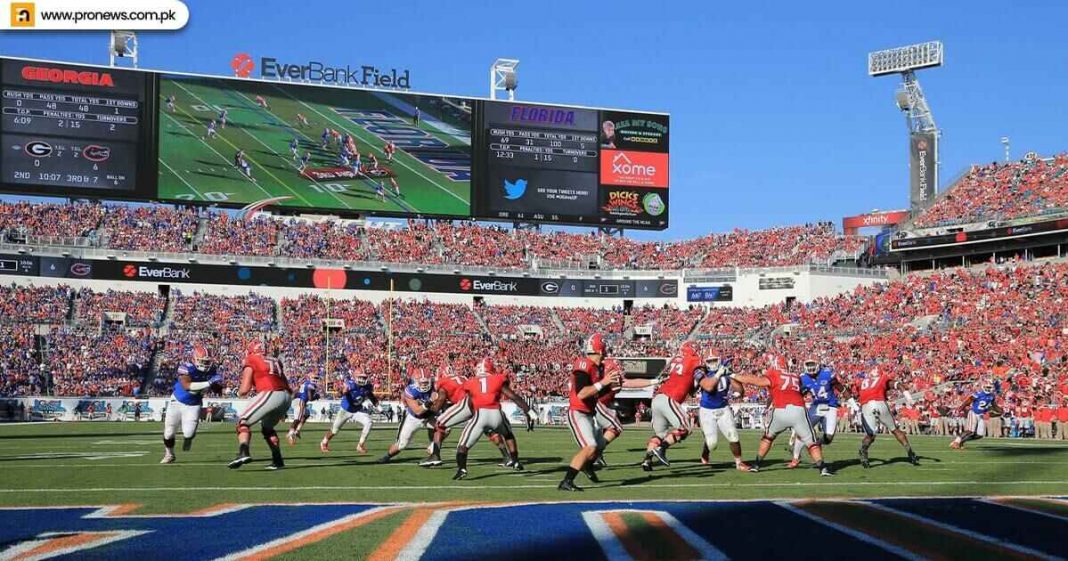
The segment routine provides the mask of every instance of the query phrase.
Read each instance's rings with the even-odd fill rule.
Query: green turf
[[[321,454],[317,445],[326,425],[310,425],[297,447],[285,447],[288,468],[280,473],[263,471],[265,447],[260,440],[252,444],[257,461],[237,471],[223,467],[235,451],[234,431],[230,424],[203,424],[192,452],[179,454],[176,465],[157,465],[161,454],[160,423],[59,423],[0,426],[0,505],[141,503],[146,511],[190,510],[224,502],[307,501],[437,501],[450,500],[517,501],[574,500],[576,495],[563,495],[554,489],[575,446],[568,430],[546,428],[518,435],[521,453],[528,466],[521,474],[496,467],[500,455],[485,441],[473,450],[468,480],[452,483],[452,436],[443,455],[449,462],[440,469],[424,469],[414,465],[424,456],[423,443],[403,452],[392,465],[374,465],[395,434],[395,425],[373,429],[366,457],[355,454],[356,430],[345,430],[333,441],[333,453]],[[946,438],[914,437],[914,444],[923,461],[919,468],[903,462],[901,449],[890,437],[881,437],[872,450],[873,468],[865,470],[854,461],[859,438],[853,434],[840,435],[826,453],[838,472],[835,478],[820,478],[814,469],[786,470],[784,442],[777,442],[762,473],[750,474],[733,471],[725,448],[715,451],[713,468],[698,464],[699,440],[692,438],[669,452],[674,465],[646,474],[637,467],[648,433],[647,427],[631,427],[606,452],[610,467],[601,472],[602,484],[591,485],[580,476],[579,483],[587,487],[582,499],[737,499],[848,496],[1013,495],[1068,494],[1068,445],[1030,440],[983,440],[960,452],[948,449]],[[756,432],[743,431],[744,458],[751,459],[757,442]],[[177,487],[201,492],[174,492]],[[105,457],[109,454],[129,454],[125,457]],[[84,456],[103,453],[94,460]]]
[[[207,202],[244,204],[275,196],[291,196],[284,206],[389,213],[413,213],[467,216],[470,212],[470,182],[453,180],[399,148],[392,163],[386,162],[382,147],[385,141],[336,113],[335,108],[386,111],[408,122],[409,116],[369,92],[199,78],[161,79],[160,104],[160,198]],[[335,166],[337,150],[332,144],[326,151],[320,148],[320,136],[325,126],[353,135],[366,163],[367,152],[374,152],[381,164],[392,169],[401,188],[401,197],[391,194],[384,203],[375,193],[372,179],[315,182],[300,176],[288,145],[295,136],[300,144],[299,153],[310,152],[312,167]],[[437,130],[424,119],[418,127],[449,145],[450,150],[469,153],[470,145]],[[204,139],[207,122],[216,117],[220,108],[228,109],[228,123],[215,139]],[[256,181],[247,180],[232,164],[235,152],[244,150]],[[301,128],[297,126],[297,112],[306,115],[311,125]],[[268,109],[261,108],[253,101],[258,94],[268,100]],[[165,99],[174,94],[176,110],[172,112],[166,108]],[[425,98],[419,104],[426,116],[434,112]]]

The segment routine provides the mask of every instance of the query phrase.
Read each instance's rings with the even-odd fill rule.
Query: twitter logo
[[[527,181],[524,179],[518,179],[514,182],[509,181],[505,178],[504,183],[505,198],[508,200],[519,200],[525,193],[527,185]]]

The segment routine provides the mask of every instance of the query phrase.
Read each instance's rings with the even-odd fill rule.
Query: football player
[[[243,363],[238,397],[246,397],[253,389],[257,392],[256,396],[240,415],[237,426],[237,436],[239,447],[237,455],[228,465],[233,470],[253,461],[250,453],[251,427],[261,422],[261,433],[271,452],[272,462],[266,469],[277,470],[284,468],[284,462],[277,433],[274,427],[285,418],[291,402],[291,391],[281,363],[277,356],[265,356],[264,343],[257,339],[249,343]]]
[[[301,431],[305,423],[311,414],[308,406],[309,402],[318,400],[320,397],[317,385],[314,379],[310,378],[305,378],[301,383],[296,394],[294,396],[296,403],[296,408],[292,424],[287,434],[287,440],[290,445],[295,445],[297,440],[301,437]]]
[[[619,391],[624,388],[631,389],[654,388],[660,383],[660,379],[627,379],[621,364],[617,360],[610,358],[604,358],[604,369],[607,376],[617,372],[620,383],[616,385],[612,385],[609,390],[598,398],[595,420],[598,428],[601,430],[605,448],[622,434],[623,426],[616,412],[611,405]],[[592,468],[597,469],[608,466],[603,457],[603,447],[594,460]]]
[[[225,130],[228,116],[228,110],[224,108],[220,109],[217,120],[219,120],[220,128]]]
[[[462,386],[467,378],[456,373],[448,365],[440,370],[435,385],[437,392],[435,400],[431,405],[431,411],[436,414],[448,405],[447,409],[436,417],[436,423],[429,451],[428,458],[418,465],[424,467],[434,467],[443,464],[440,456],[441,444],[451,431],[452,427],[466,423],[473,415],[473,409],[468,395]],[[498,448],[502,455],[501,467],[510,467],[511,455],[503,439],[494,433],[490,433],[489,438]],[[485,367],[484,363],[479,366]]]
[[[996,400],[999,388],[997,383],[986,380],[981,384],[980,389],[966,398],[963,407],[968,409],[965,425],[965,433],[956,437],[949,446],[954,449],[963,449],[965,442],[981,439],[986,436],[987,428],[984,416],[997,408]]]
[[[887,404],[887,394],[889,389],[897,384],[897,380],[889,373],[875,367],[869,372],[863,375],[860,386],[859,396],[862,418],[862,426],[865,433],[859,452],[860,463],[865,469],[870,467],[868,452],[869,448],[876,438],[878,424],[882,424],[897,440],[907,452],[908,461],[914,465],[919,465],[919,459],[912,449],[908,439],[904,432],[898,427]]]
[[[301,113],[297,113],[296,116],[297,124],[299,128],[302,128],[310,126],[310,124],[306,116]]]
[[[299,142],[297,138],[293,137],[289,143],[289,147],[290,151],[293,156],[294,161],[299,161]]]
[[[518,451],[513,431],[501,408],[501,398],[511,399],[523,412],[527,419],[527,431],[533,430],[535,416],[526,402],[511,390],[508,373],[497,372],[491,359],[485,357],[476,368],[475,377],[469,378],[464,382],[463,387],[470,396],[475,415],[465,424],[457,446],[456,459],[458,468],[452,479],[459,480],[466,478],[468,452],[477,442],[483,433],[495,433],[503,437],[511,455],[509,466],[518,471],[524,469],[518,458]]]
[[[744,393],[743,386],[737,381],[732,379],[728,364],[716,353],[710,353],[705,360],[706,372],[699,381],[700,395],[699,423],[705,438],[701,458],[702,464],[708,464],[711,451],[715,450],[718,444],[718,437],[721,432],[727,440],[738,471],[748,472],[750,468],[742,459],[742,451],[733,411],[728,403],[731,396],[741,397]]]
[[[260,95],[255,95],[255,103],[262,108],[266,110],[269,110],[268,102],[264,97]]]
[[[386,160],[389,162],[393,161],[394,154],[396,150],[396,147],[394,142],[390,140],[385,143],[383,150],[386,156]]]
[[[175,101],[175,97],[173,94],[166,97],[166,105],[169,112],[174,113],[176,110]]]
[[[848,399],[848,392],[830,368],[825,365],[821,366],[815,359],[806,359],[803,364],[803,372],[800,378],[803,394],[808,393],[812,400],[808,410],[810,423],[821,433],[818,437],[824,447],[832,443],[838,424],[837,420],[839,403],[838,394],[843,392]],[[788,467],[795,468],[799,465],[803,444],[800,440],[795,438],[793,444],[793,455]]]
[[[211,120],[207,125],[206,135],[202,139],[206,138],[207,139],[213,139],[217,137],[216,124],[216,120]]]
[[[433,413],[430,409],[430,405],[433,400],[433,381],[428,372],[422,368],[416,368],[411,371],[410,381],[401,396],[406,412],[399,431],[397,440],[389,448],[386,454],[379,459],[378,463],[389,463],[391,459],[407,447],[413,434],[420,428],[432,429],[434,425]]]
[[[686,341],[680,346],[679,355],[673,358],[662,375],[663,381],[656,391],[651,403],[651,411],[654,436],[649,439],[646,453],[641,465],[644,471],[652,471],[652,458],[664,465],[670,466],[666,452],[669,447],[687,438],[690,432],[689,418],[683,410],[682,405],[695,391],[697,382],[704,374],[705,368],[692,342]]]
[[[569,400],[568,423],[579,449],[570,462],[564,477],[558,485],[558,491],[583,491],[573,482],[579,472],[583,472],[594,482],[599,481],[592,469],[592,465],[607,444],[604,438],[604,433],[596,427],[597,406],[601,397],[612,392],[613,388],[620,385],[621,369],[614,369],[606,374],[604,362],[607,354],[607,346],[601,334],[593,334],[586,342],[584,349],[585,357],[579,358],[573,363],[569,388]]]
[[[307,167],[308,167],[311,157],[310,153],[306,150],[300,160],[298,167],[298,172],[304,172]]]
[[[367,453],[366,440],[370,433],[373,423],[372,419],[365,406],[365,401],[374,406],[378,406],[378,400],[374,393],[374,389],[367,376],[362,370],[358,370],[355,377],[346,377],[342,383],[342,398],[340,404],[341,409],[335,419],[331,428],[324,436],[320,444],[321,451],[325,453],[330,451],[329,442],[340,430],[345,423],[352,421],[360,424],[362,429],[359,441],[357,445],[357,451],[362,454]]]
[[[744,384],[767,388],[771,399],[771,409],[765,432],[761,439],[757,456],[749,470],[757,473],[764,458],[770,450],[775,438],[784,431],[792,429],[808,450],[821,476],[832,476],[832,472],[823,462],[821,445],[815,441],[805,408],[798,375],[786,371],[786,362],[780,355],[767,355],[768,367],[763,375],[743,374],[734,374],[733,379]]]
[[[167,406],[164,422],[163,441],[165,448],[165,454],[160,463],[169,464],[176,461],[174,450],[176,432],[180,429],[183,435],[183,451],[189,451],[197,430],[203,398],[202,393],[210,389],[218,390],[223,385],[223,378],[217,371],[209,354],[204,347],[196,346],[193,350],[191,361],[180,363],[177,369],[177,377],[172,395]]]

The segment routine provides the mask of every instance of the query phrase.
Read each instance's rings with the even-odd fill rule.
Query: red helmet
[[[475,370],[475,375],[478,377],[483,377],[491,375],[495,372],[495,366],[491,358],[482,358],[477,364]]]
[[[198,345],[194,347],[192,355],[192,361],[195,367],[199,370],[207,370],[211,365],[211,359],[207,350],[205,347]]]
[[[687,357],[698,356],[697,349],[691,341],[684,341],[680,347],[680,353],[683,357]]]
[[[607,347],[603,337],[601,334],[594,334],[587,339],[584,350],[586,354],[599,354],[603,356],[607,355]]]
[[[246,348],[246,356],[259,355],[264,355],[265,349],[263,341],[257,338],[251,340],[248,344]]]

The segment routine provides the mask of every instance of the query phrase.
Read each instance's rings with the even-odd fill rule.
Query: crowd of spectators
[[[263,214],[247,220],[226,212],[197,210],[161,205],[125,206],[121,205],[1,203],[0,208],[0,230],[10,242],[24,241],[26,234],[83,237],[82,242],[118,249],[169,252],[188,252],[233,256],[270,256],[433,265],[485,266],[501,269],[525,269],[563,265],[573,267],[593,266],[620,269],[662,269],[777,266],[827,262],[837,252],[851,256],[864,246],[865,238],[839,235],[829,222],[748,231],[740,230],[675,242],[641,241],[599,233],[547,232],[480,225],[466,221],[410,221],[398,228],[365,227],[356,222],[273,217]],[[196,239],[202,220],[204,237]]]
[[[154,292],[118,291],[110,289],[106,292],[96,292],[83,288],[77,292],[75,320],[79,323],[88,326],[95,326],[105,322],[105,312],[125,313],[125,324],[131,326],[156,326],[161,322],[166,302],[165,298]]]
[[[1012,162],[996,162],[986,165],[976,165],[949,190],[919,216],[913,223],[918,227],[931,227],[994,220],[1007,220],[1038,215],[1057,210],[1068,210],[1068,153],[1060,153],[1050,159],[1033,158]]]
[[[153,316],[166,302],[151,293],[78,291],[76,320],[69,326],[65,318],[72,297],[69,287],[0,287],[6,318],[23,318],[0,324],[0,390],[7,396],[48,390],[57,395],[127,395],[147,378],[154,350],[159,353],[159,370],[151,391],[165,395],[173,381],[173,369],[197,343],[211,349],[233,392],[245,346],[251,337],[264,337],[280,351],[293,383],[310,374],[328,379],[358,369],[371,374],[387,397],[398,392],[409,369],[422,366],[434,374],[445,364],[469,374],[477,359],[487,355],[514,372],[516,389],[540,400],[565,395],[569,364],[579,355],[583,338],[594,332],[605,333],[616,356],[670,356],[682,339],[692,336],[702,351],[730,358],[736,371],[760,370],[766,345],[785,355],[795,367],[811,357],[831,366],[849,387],[874,367],[901,378],[905,392],[893,395],[901,412],[930,427],[931,419],[954,418],[981,380],[997,379],[1007,416],[1005,431],[1035,430],[1022,420],[1065,402],[1068,388],[1068,263],[1010,264],[974,269],[958,269],[859,288],[832,298],[760,308],[707,308],[639,307],[632,310],[450,304],[400,299],[378,303],[310,295],[278,300],[255,294],[235,296],[171,292],[172,321],[161,329],[151,328]],[[128,311],[126,329],[101,328],[95,318],[112,308]],[[750,390],[745,400],[759,403],[766,395]],[[539,326],[541,335],[519,330],[521,325]],[[325,318],[343,319],[344,326],[325,326]],[[51,324],[51,331],[35,331],[39,324]],[[636,328],[651,326],[648,337]]]

